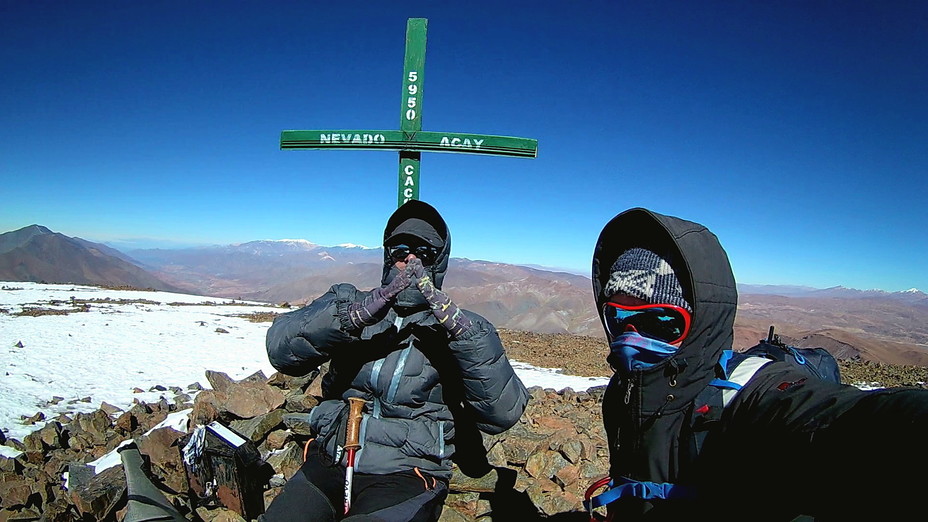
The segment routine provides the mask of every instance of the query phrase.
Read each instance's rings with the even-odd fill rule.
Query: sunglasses
[[[409,254],[412,254],[422,261],[423,266],[433,265],[439,253],[437,248],[429,246],[423,246],[413,247],[403,244],[387,247],[391,259],[395,261],[405,261]]]
[[[682,341],[688,334],[691,322],[691,316],[688,311],[678,306],[663,304],[653,304],[634,306],[627,306],[609,302],[603,306],[603,314],[607,331],[612,338],[616,337],[627,331],[629,326],[643,336],[672,344]]]

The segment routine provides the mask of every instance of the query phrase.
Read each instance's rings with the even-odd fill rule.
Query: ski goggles
[[[603,305],[603,316],[607,331],[613,339],[627,331],[630,326],[641,335],[671,344],[682,341],[688,334],[691,322],[691,314],[686,310],[678,306],[665,304],[653,304],[629,306],[608,302]]]
[[[433,264],[437,258],[439,252],[437,248],[425,245],[414,247],[404,244],[387,247],[391,259],[395,261],[405,261],[409,254],[413,254],[420,260],[424,266],[429,266]]]

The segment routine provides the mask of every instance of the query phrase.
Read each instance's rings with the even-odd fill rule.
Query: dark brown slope
[[[178,291],[179,289],[162,281],[139,267],[105,252],[106,247],[53,232],[43,227],[33,226],[0,236],[0,243],[5,247],[0,256],[0,280],[84,284],[100,284],[150,288],[165,291]]]

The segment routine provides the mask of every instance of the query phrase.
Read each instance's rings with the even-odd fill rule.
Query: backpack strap
[[[747,382],[764,366],[774,360],[768,357],[748,355],[741,353],[736,353],[731,350],[724,350],[721,355],[716,367],[717,376],[711,380],[706,388],[695,398],[694,422],[692,423],[694,427],[711,420],[717,420],[721,417],[721,413],[728,405]]]
[[[726,407],[734,398],[742,388],[761,368],[774,360],[765,357],[753,356],[749,356],[736,360],[732,359],[732,354],[731,350],[725,350],[719,364],[722,366],[726,379],[715,378],[708,385],[722,389],[722,408]]]

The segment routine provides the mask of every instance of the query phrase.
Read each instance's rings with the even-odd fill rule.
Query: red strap
[[[586,491],[584,496],[585,500],[589,500],[594,494],[598,490],[604,487],[607,487],[611,481],[611,477],[607,476],[600,479],[593,483]],[[590,510],[590,522],[612,522],[613,514],[607,506],[607,514],[605,517]]]
[[[305,462],[307,458],[308,449],[310,444],[314,439],[315,438],[311,438],[305,443],[303,451],[303,462]]]
[[[608,485],[611,480],[611,477],[607,476],[600,479],[593,483],[586,491],[584,496],[585,500],[589,500],[597,490],[602,488]]]
[[[425,475],[420,471],[418,467],[414,467],[414,470],[417,476],[419,476],[422,480],[424,484],[425,489],[428,490],[433,489],[437,485],[437,481],[434,477],[430,477],[432,482],[431,487]]]

